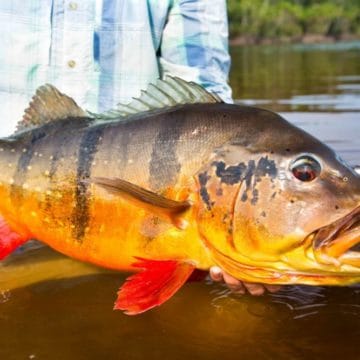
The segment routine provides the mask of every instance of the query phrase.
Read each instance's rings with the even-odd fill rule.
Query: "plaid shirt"
[[[107,110],[120,102],[127,103],[131,98],[139,95],[141,89],[146,88],[149,82],[167,73],[200,83],[210,91],[217,93],[224,101],[231,102],[231,91],[227,82],[230,61],[227,46],[227,21],[225,0],[23,0],[1,0],[0,5],[0,26],[1,30],[0,45],[0,111],[1,115],[0,136],[8,135],[13,131],[36,88],[45,83],[54,84],[63,92],[74,98],[81,107],[95,112]]]

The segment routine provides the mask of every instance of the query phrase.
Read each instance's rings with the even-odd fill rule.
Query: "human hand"
[[[279,285],[273,285],[254,283],[245,282],[237,279],[233,277],[225,272],[220,268],[216,266],[210,267],[210,276],[213,281],[218,282],[225,282],[228,287],[232,292],[240,294],[244,294],[248,292],[252,295],[257,296],[261,296],[267,291],[271,293],[274,293],[280,290],[283,287]]]

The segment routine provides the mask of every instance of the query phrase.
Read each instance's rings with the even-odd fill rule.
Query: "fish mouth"
[[[338,266],[345,264],[351,265],[356,267],[360,267],[360,205],[345,216],[331,223],[312,232],[308,237],[311,239],[314,255],[317,261],[324,264],[332,264]]]

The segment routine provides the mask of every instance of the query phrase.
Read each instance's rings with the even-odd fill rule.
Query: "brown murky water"
[[[232,295],[225,287],[208,281],[187,284],[168,302],[159,308],[137,317],[129,317],[111,309],[119,286],[126,275],[107,272],[65,258],[44,247],[31,246],[13,256],[0,267],[0,360],[41,359],[226,359],[360,359],[359,341],[360,331],[360,286],[336,288],[295,286],[283,288],[279,293],[258,298]],[[233,49],[234,68],[232,78],[236,97],[243,101],[282,111],[284,116],[323,140],[339,151],[340,155],[354,165],[360,163],[360,43],[347,47],[315,47],[255,48]]]

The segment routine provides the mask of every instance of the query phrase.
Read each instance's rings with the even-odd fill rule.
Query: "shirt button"
[[[69,5],[69,9],[72,10],[77,10],[78,6],[76,2],[70,2]]]
[[[73,60],[69,60],[67,64],[68,64],[68,67],[73,68],[76,66],[76,62]]]

